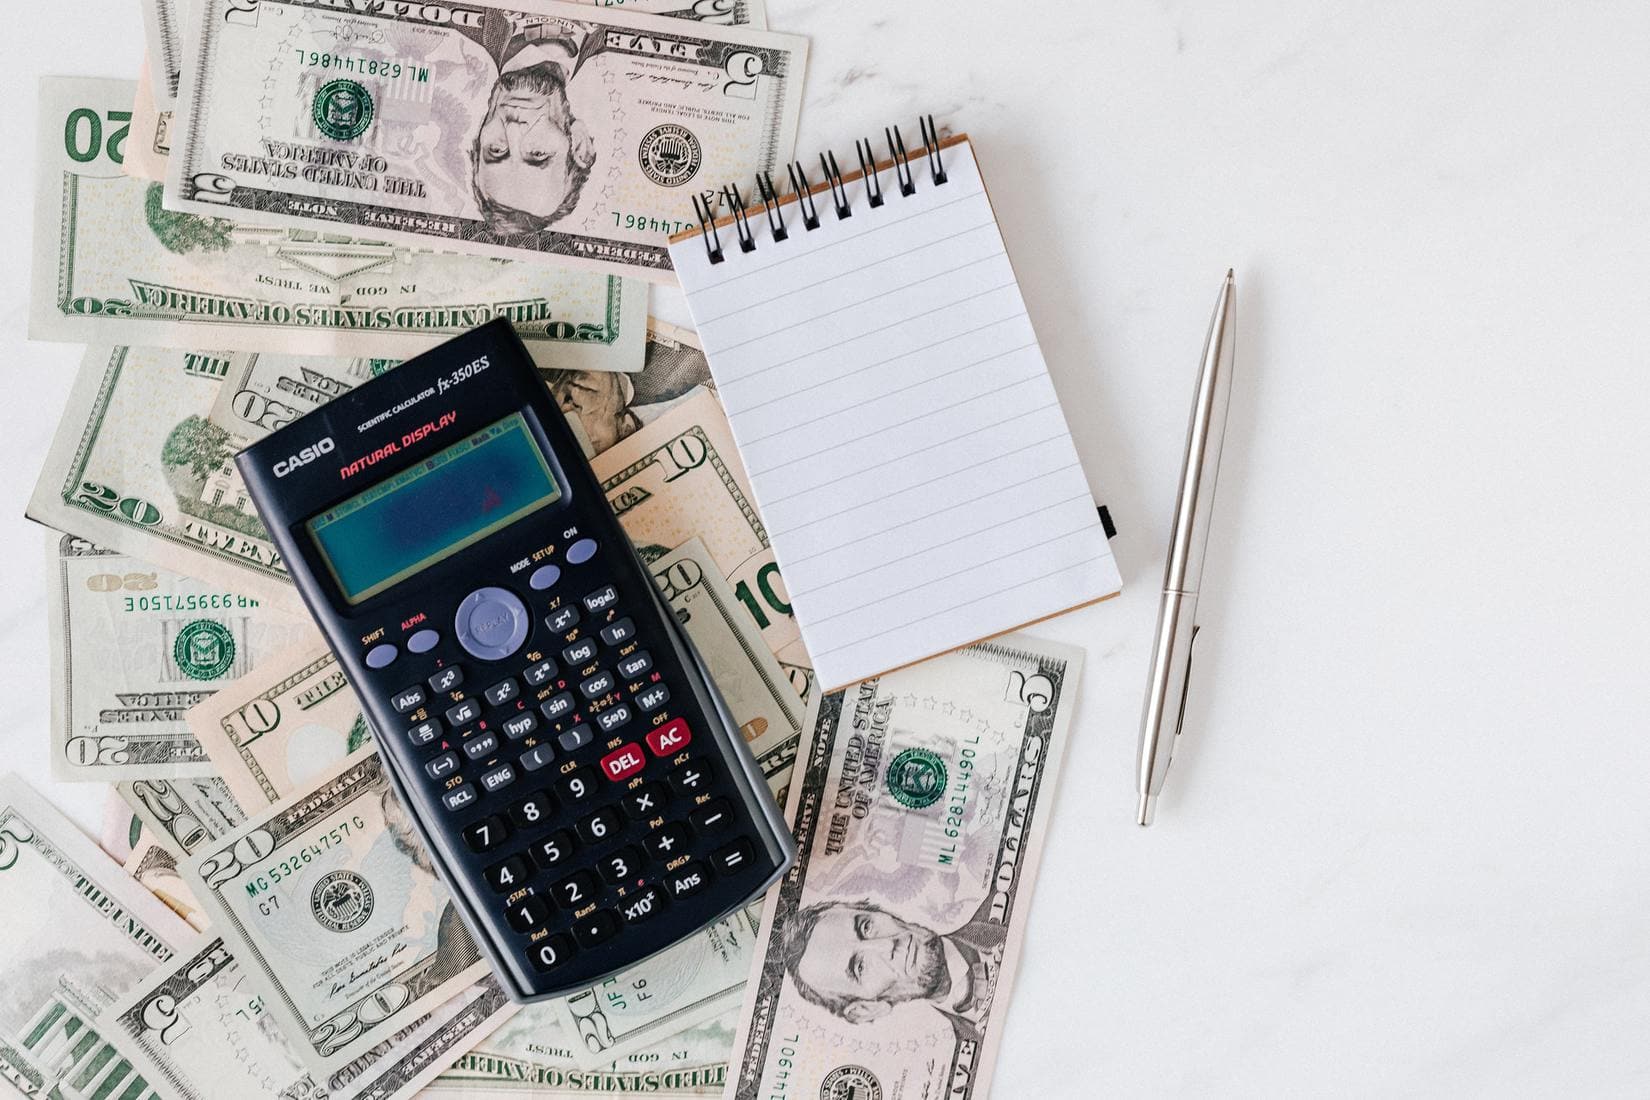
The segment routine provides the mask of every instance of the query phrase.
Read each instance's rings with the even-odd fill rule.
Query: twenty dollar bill
[[[246,595],[97,547],[76,535],[53,535],[50,545],[50,641],[53,676],[53,777],[60,780],[102,781],[212,774],[212,764],[186,725],[185,711],[250,670],[256,662],[315,633],[312,625],[264,606]]]
[[[433,240],[414,247],[345,233],[297,229],[241,216],[233,220],[174,212],[162,206],[162,186],[122,172],[125,158],[154,143],[155,134],[130,130],[136,87],[131,81],[49,77],[41,83],[30,335],[36,339],[286,352],[291,354],[411,356],[495,316],[507,317],[542,364],[601,370],[639,370],[645,324],[646,286],[607,275],[437,251]]]
[[[368,749],[197,855],[185,870],[189,884],[291,1042],[299,1060],[320,1076],[338,1069],[482,977],[487,968],[391,789],[376,752]]]

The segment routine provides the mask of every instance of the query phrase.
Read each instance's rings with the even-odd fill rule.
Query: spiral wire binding
[[[948,181],[938,151],[939,137],[933,116],[929,114],[918,119],[922,130],[922,137],[927,150],[932,179],[935,185],[942,185]]]
[[[743,198],[735,184],[731,182],[722,189],[723,196],[732,212],[741,250],[748,253],[755,249],[754,236],[751,232]]]
[[[820,154],[821,166],[831,190],[833,203],[839,221],[852,217],[852,210],[847,197],[847,189],[833,152]]]
[[[778,242],[786,240],[788,235],[782,212],[770,174],[765,171],[757,175],[757,185],[767,216],[773,241]]]
[[[820,220],[813,193],[800,160],[786,165],[792,190],[796,196],[804,230],[809,231],[819,228]],[[756,174],[756,190],[763,203],[772,237],[776,243],[789,238],[782,206],[769,172]],[[902,196],[910,196],[917,190],[909,155],[898,126],[885,127],[885,137]],[[870,208],[881,208],[886,202],[870,139],[855,139],[856,153]],[[721,188],[721,197],[729,206],[742,253],[754,251],[757,246],[749,222],[745,199],[734,182]],[[853,216],[847,186],[833,152],[820,153],[820,162],[839,221]],[[919,117],[919,125],[933,184],[939,186],[949,182],[939,150],[939,133],[932,114]],[[696,194],[693,200],[710,263],[720,263],[725,259],[710,201]]]
[[[909,196],[914,193],[916,188],[910,168],[908,155],[898,128],[896,125],[891,130],[885,127],[885,135],[889,148],[891,158],[894,162],[902,196]]]
[[[797,161],[788,167],[793,190],[798,197],[798,206],[802,210],[804,227],[808,232],[818,228],[820,223],[813,199],[811,187],[806,179],[801,163]]]
[[[699,195],[694,193],[693,200],[695,213],[700,223],[702,237],[705,243],[710,264],[716,264],[722,262],[724,258],[714,218],[708,202]]]
[[[885,200],[881,189],[880,180],[875,170],[875,161],[874,152],[868,139],[856,139],[856,151],[870,206],[874,208],[882,206]]]

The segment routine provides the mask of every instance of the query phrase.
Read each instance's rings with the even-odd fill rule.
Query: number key
[[[527,881],[529,870],[527,861],[517,854],[487,869],[485,875],[489,884],[496,893],[508,893]]]
[[[551,892],[560,906],[569,910],[578,909],[590,903],[599,895],[601,888],[595,876],[586,870],[580,870],[555,883],[551,888]]]
[[[541,971],[548,971],[559,965],[571,956],[573,950],[571,942],[565,934],[554,934],[532,946],[529,953],[534,966]]]
[[[581,802],[591,796],[596,788],[596,774],[588,767],[580,767],[562,777],[556,784],[556,790],[562,801],[569,803]]]
[[[636,875],[643,859],[641,852],[633,847],[626,847],[597,860],[598,869],[603,879],[610,883],[621,884]]]
[[[617,934],[621,927],[619,919],[612,910],[599,910],[584,917],[573,927],[573,934],[580,946],[586,949],[593,948],[610,939]]]
[[[543,899],[535,896],[526,896],[509,906],[506,913],[508,924],[519,933],[527,933],[548,920],[551,912]]]
[[[531,850],[534,860],[541,868],[548,870],[558,867],[567,861],[576,850],[577,845],[570,833],[565,830],[557,830],[533,846]]]
[[[540,824],[548,819],[553,809],[553,803],[548,792],[541,791],[533,794],[512,806],[508,811],[511,821],[519,828],[527,829]]]
[[[462,834],[467,845],[472,852],[481,853],[488,851],[500,844],[508,836],[508,829],[503,820],[496,816],[489,816],[465,828]]]
[[[594,844],[613,837],[622,827],[622,820],[617,810],[612,807],[605,807],[577,822],[577,830],[581,838],[588,843]]]

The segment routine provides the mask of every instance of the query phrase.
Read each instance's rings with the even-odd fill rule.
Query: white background
[[[1650,10],[1638,3],[987,3],[982,0],[770,0],[771,24],[813,41],[798,153],[838,149],[925,110],[971,135],[1092,484],[1117,519],[1124,597],[1039,628],[1087,648],[1088,665],[995,1080],[994,1096],[1650,1096],[1650,739],[1646,481],[1650,412]],[[50,784],[43,537],[21,514],[79,357],[76,348],[25,342],[36,78],[47,73],[135,76],[143,38],[135,0],[8,4],[0,96],[10,218],[0,219],[5,384],[0,397],[0,650],[6,759],[94,831],[104,788]],[[1221,273],[1238,270],[1240,349],[1186,732],[1153,829],[1132,825],[1135,738],[1169,514],[1198,353]],[[686,321],[679,296],[655,291],[655,311]]]

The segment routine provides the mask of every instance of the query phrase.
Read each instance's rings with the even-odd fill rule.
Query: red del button
[[[679,751],[691,742],[692,736],[685,719],[678,718],[648,733],[646,737],[649,747],[655,756],[664,757]]]
[[[633,742],[623,746],[604,757],[599,764],[603,772],[610,780],[617,781],[625,779],[639,771],[645,766],[645,757],[639,745]]]

